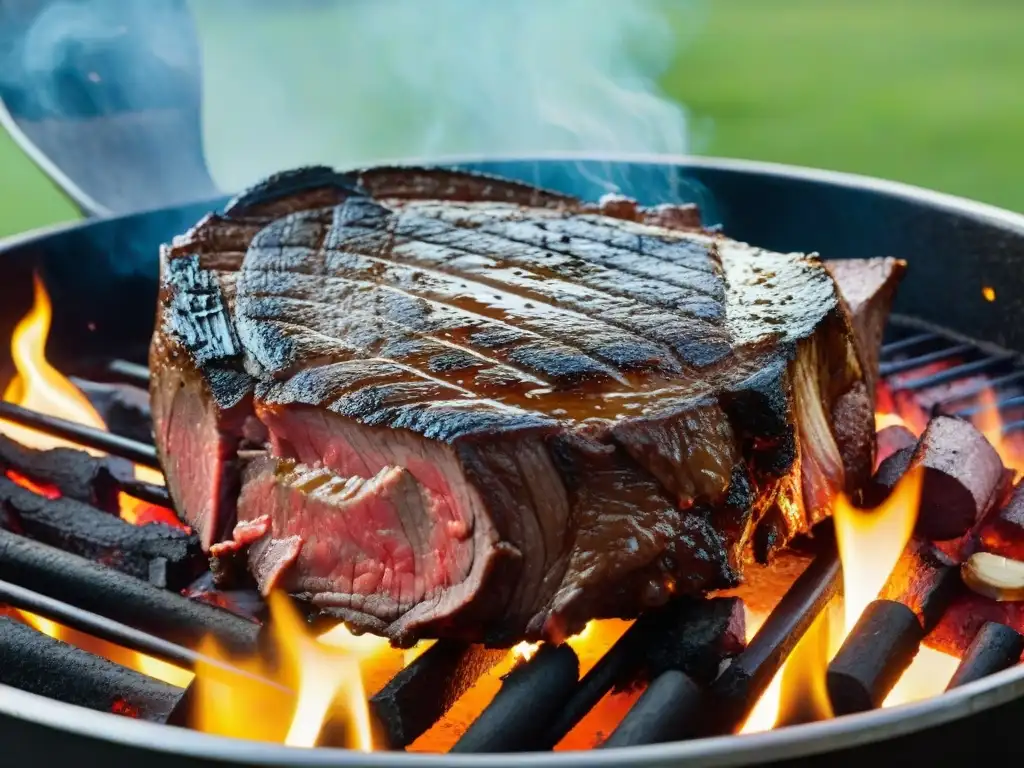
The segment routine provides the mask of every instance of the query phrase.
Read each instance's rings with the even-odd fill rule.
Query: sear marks
[[[151,356],[158,445],[175,502],[216,558],[242,552],[261,590],[286,589],[356,626],[407,644],[425,636],[509,644],[524,638],[560,640],[596,617],[628,616],[676,597],[735,586],[749,557],[764,561],[824,514],[834,493],[856,487],[874,455],[865,363],[878,357],[855,336],[848,303],[817,256],[767,252],[702,229],[693,206],[644,208],[617,196],[595,205],[494,177],[434,169],[380,168],[342,174],[316,167],[275,176],[206,218],[163,251],[161,302]],[[858,331],[884,319],[891,295],[875,300],[867,274],[874,262],[849,262],[842,273],[858,296]]]

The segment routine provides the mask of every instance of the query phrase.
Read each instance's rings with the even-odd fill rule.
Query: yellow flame
[[[523,641],[513,647],[512,652],[519,658],[527,661],[531,659],[539,648],[539,643],[530,643]]]
[[[38,276],[34,276],[34,301],[32,309],[17,325],[12,335],[11,352],[17,375],[10,383],[4,393],[3,399],[32,410],[101,429],[105,428],[104,422],[88,400],[68,379],[50,365],[45,355],[45,347],[52,320],[52,307],[44,287]],[[0,425],[7,436],[27,446],[38,448],[51,448],[59,446],[79,446],[26,427],[3,421]]]
[[[877,433],[888,427],[894,426],[907,427],[905,420],[896,413],[876,413],[875,418],[875,429]]]
[[[838,547],[843,569],[845,629],[844,635],[849,633],[869,603],[874,601],[890,575],[912,534],[917,518],[923,475],[923,470],[915,468],[905,474],[897,484],[888,498],[876,509],[857,509],[843,496],[837,498],[833,514]]]
[[[367,635],[355,635],[339,625],[316,639],[286,594],[275,592],[268,599],[271,618],[270,624],[276,667],[263,658],[234,659],[212,640],[206,641],[200,649],[205,656],[224,661],[267,679],[274,679],[294,690],[294,698],[256,681],[225,680],[219,668],[205,664],[197,668],[194,688],[196,705],[194,726],[205,732],[226,736],[280,742],[297,747],[315,747],[326,720],[344,722],[348,727],[348,747],[367,752],[373,749],[372,729],[361,667],[365,662],[390,654],[401,657],[383,638]]]
[[[103,430],[106,425],[86,397],[64,376],[47,361],[45,353],[46,342],[52,322],[52,306],[42,281],[35,275],[33,279],[34,300],[31,310],[17,325],[12,335],[11,354],[17,373],[4,392],[3,399],[29,409]],[[188,673],[152,657],[135,653],[95,640],[89,649],[156,678],[175,684],[186,684],[191,677]],[[38,431],[0,419],[0,428],[6,436],[30,447],[41,449],[60,447],[83,447]],[[28,621],[37,629],[55,638],[71,641],[72,633],[64,627],[40,617],[31,617]],[[136,467],[136,477],[163,482],[159,473],[147,468]],[[102,452],[84,448],[95,456]]]
[[[754,706],[743,725],[739,728],[739,733],[746,734],[766,731],[773,728],[777,718],[780,706],[782,685],[782,676],[784,672],[785,664],[774,677]],[[754,614],[744,605],[746,633],[746,643],[750,643],[767,617],[761,614]]]

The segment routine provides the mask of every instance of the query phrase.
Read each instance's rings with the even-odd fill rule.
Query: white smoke
[[[191,0],[202,39],[204,70],[204,117],[207,157],[213,175],[224,189],[236,190],[271,172],[314,162],[349,167],[381,160],[461,154],[509,155],[562,151],[685,153],[688,148],[686,111],[662,93],[657,80],[672,61],[679,32],[665,15],[667,2],[654,0],[359,0],[255,3],[242,0]],[[674,17],[683,6],[689,14],[689,1],[675,0]]]

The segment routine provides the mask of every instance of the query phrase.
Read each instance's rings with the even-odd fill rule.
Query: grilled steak
[[[151,355],[153,413],[161,458],[176,506],[217,558],[241,552],[264,592],[277,587],[305,596],[324,611],[403,644],[428,635],[505,643],[525,638],[560,639],[594,617],[629,616],[673,597],[737,585],[748,555],[763,560],[827,514],[833,493],[858,489],[871,472],[874,445],[867,363],[877,358],[856,344],[849,311],[817,257],[766,252],[703,230],[693,206],[645,208],[617,197],[596,205],[500,179],[447,171],[385,167],[346,175],[315,167],[274,177],[209,217],[163,250],[161,297]]]

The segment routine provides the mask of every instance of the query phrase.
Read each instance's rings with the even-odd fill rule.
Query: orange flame
[[[88,400],[72,383],[49,363],[45,355],[46,342],[52,320],[52,306],[46,291],[38,276],[34,276],[34,301],[32,309],[17,325],[12,335],[11,354],[17,373],[4,392],[3,399],[29,409],[104,430],[104,422]],[[190,674],[154,658],[133,652],[82,635],[48,620],[28,614],[23,614],[28,623],[50,636],[80,645],[98,654],[173,684],[184,685],[192,678]],[[41,449],[60,447],[82,447],[44,433],[0,419],[0,428],[6,436],[30,447]],[[41,486],[15,473],[8,473],[9,477],[24,486],[52,497],[56,489]],[[136,477],[162,482],[162,477],[152,470],[136,466]],[[132,499],[128,508],[129,513],[145,503]],[[100,452],[84,448],[95,455]]]
[[[246,658],[234,657],[211,638],[203,642],[200,650],[206,657],[227,662],[260,678],[277,681],[295,691],[294,697],[283,696],[279,690],[257,681],[224,681],[222,672],[215,666],[206,664],[197,667],[193,689],[196,705],[193,726],[202,731],[224,736],[278,742],[297,747],[315,747],[326,721],[345,723],[347,747],[367,752],[373,750],[373,736],[366,695],[368,687],[364,667],[380,670],[385,679],[400,670],[404,664],[403,651],[391,648],[386,639],[368,635],[355,636],[341,625],[316,638],[289,598],[275,591],[269,598],[272,651],[269,655]]]

